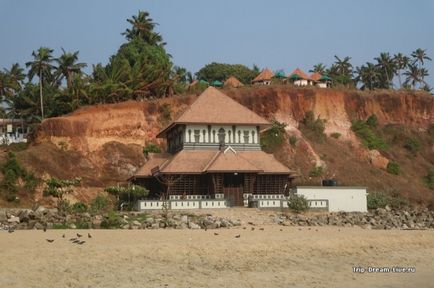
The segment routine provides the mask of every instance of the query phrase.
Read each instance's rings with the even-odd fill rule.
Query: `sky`
[[[0,0],[0,68],[8,68],[14,63],[24,64],[32,59],[31,52],[42,46],[53,48],[55,56],[60,56],[62,46],[67,51],[79,51],[80,61],[90,64],[86,71],[91,72],[91,64],[106,63],[125,40],[121,34],[128,26],[126,19],[137,14],[139,10],[147,10],[158,25],[156,31],[162,34],[174,64],[195,72],[208,63],[217,62],[246,65],[250,67],[255,64],[262,68],[281,69],[288,73],[299,67],[307,72],[316,63],[333,64],[335,54],[341,57],[350,56],[353,66],[359,66],[376,57],[382,52],[411,54],[417,48],[427,49],[427,54],[434,59],[434,0],[367,0],[363,1],[331,0],[280,1],[276,0],[221,0],[217,1],[199,0],[160,0],[150,1],[118,0],[78,0],[70,1],[48,0]],[[434,62],[429,62],[427,66],[430,73],[427,82],[434,87]]]

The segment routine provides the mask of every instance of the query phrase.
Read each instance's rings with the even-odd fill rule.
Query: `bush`
[[[413,154],[415,154],[420,150],[421,146],[421,142],[416,138],[407,138],[404,144],[404,148],[406,149]]]
[[[317,166],[315,167],[309,172],[309,176],[312,177],[318,177],[322,176],[324,172],[324,168],[321,166]]]
[[[81,202],[77,202],[72,205],[72,211],[76,213],[82,213],[86,212],[88,208],[87,205]]]
[[[160,153],[162,152],[161,148],[157,145],[153,143],[149,143],[143,148],[143,152],[145,156],[148,156],[149,153]]]
[[[303,195],[291,194],[288,200],[288,207],[295,212],[298,213],[308,210],[309,208],[308,202],[306,198]]]
[[[295,135],[290,135],[289,138],[289,142],[291,146],[295,146],[297,142],[298,139],[297,138]]]
[[[273,119],[271,128],[264,132],[261,136],[261,146],[263,150],[269,153],[273,153],[276,149],[282,145],[285,137],[286,132],[285,131],[286,124],[285,123],[281,123]]]
[[[101,228],[106,229],[115,229],[120,227],[122,223],[122,219],[121,218],[116,212],[112,211],[110,211],[106,217],[105,216],[103,220],[101,223]]]
[[[327,122],[323,119],[320,119],[319,116],[315,119],[314,113],[311,111],[307,111],[309,112],[306,112],[305,116],[301,123],[300,128],[304,135],[312,140],[319,142],[323,142],[326,138],[326,136],[324,132],[325,128],[325,122]]]
[[[93,199],[90,205],[91,211],[95,213],[97,213],[106,212],[110,207],[110,200],[106,197],[102,195],[97,195],[96,198]]]
[[[387,146],[384,140],[373,131],[369,125],[365,122],[361,120],[357,120],[352,122],[351,130],[361,139],[364,146],[371,150],[376,149],[380,150],[384,150],[388,147]]]
[[[335,133],[331,133],[330,136],[336,139],[340,138],[342,134],[337,132],[333,132]]]
[[[372,192],[374,193],[369,193],[367,196],[367,203],[368,209],[372,209],[383,208],[391,204],[390,196],[387,195],[381,192]]]
[[[57,208],[59,212],[67,213],[71,211],[71,207],[70,202],[66,199],[59,199],[57,203]]]
[[[172,120],[171,113],[171,108],[170,104],[164,103],[166,104],[161,105],[160,108],[160,115],[158,119],[163,125],[163,126],[167,124]]]
[[[430,189],[434,189],[434,168],[431,168],[428,173],[424,178],[424,180],[427,185]]]
[[[90,229],[91,225],[92,224],[88,222],[83,220],[78,221],[75,225],[76,225],[76,229]]]
[[[390,161],[388,164],[386,169],[388,173],[395,175],[399,175],[400,171],[400,167],[398,163],[394,161]]]
[[[137,185],[131,185],[127,187],[112,186],[108,187],[105,188],[105,192],[106,192],[117,197],[118,202],[117,204],[118,208],[120,208],[121,202],[128,203],[128,208],[132,208],[137,200],[141,200],[148,196],[149,192],[150,191],[141,186]]]
[[[366,121],[366,124],[371,127],[374,128],[376,128],[378,125],[378,119],[376,115],[374,114],[370,115]]]

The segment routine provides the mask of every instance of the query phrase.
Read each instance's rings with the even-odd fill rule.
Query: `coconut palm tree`
[[[72,88],[72,81],[74,74],[80,74],[82,73],[81,69],[86,67],[88,65],[84,63],[77,63],[79,51],[72,52],[66,52],[62,47],[62,55],[58,58],[54,60],[58,63],[57,72],[57,76],[59,80],[66,79],[68,89]]]
[[[424,60],[426,60],[431,61],[432,59],[426,55],[426,49],[417,48],[414,52],[413,51],[411,55],[413,58],[413,64],[425,65],[424,64]]]
[[[309,70],[309,73],[318,73],[322,75],[326,74],[326,67],[323,63],[319,63],[315,65],[314,64],[313,69]]]
[[[163,38],[160,34],[153,31],[156,25],[159,25],[154,22],[152,18],[148,17],[151,15],[145,11],[139,11],[138,15],[131,18],[126,21],[132,25],[131,29],[126,29],[126,31],[122,33],[126,38],[126,39],[130,41],[136,38],[143,40],[151,45],[159,45],[164,46],[166,43],[163,42]]]
[[[408,70],[404,71],[403,75],[405,75],[406,76],[405,85],[411,84],[411,86],[412,86],[414,90],[417,83],[420,83],[421,78],[420,77],[420,70],[417,65],[413,64],[409,64],[408,66]]]
[[[401,71],[402,70],[406,69],[408,66],[410,61],[409,57],[406,56],[401,53],[399,53],[394,55],[393,60],[395,63],[395,68],[396,68],[395,72],[398,77],[400,88],[402,88]]]
[[[377,66],[380,70],[379,71],[381,72],[380,83],[382,87],[388,89],[393,86],[392,80],[396,70],[394,61],[390,55],[389,53],[383,52],[384,53],[380,53],[380,57],[373,58],[377,61]]]
[[[350,62],[351,58],[350,57],[346,57],[342,59],[335,55],[336,62],[327,70],[326,74],[332,78],[334,82],[349,86],[352,82],[353,74],[353,67],[351,63]]]
[[[52,56],[53,49],[45,47],[40,47],[37,51],[33,51],[32,54],[34,60],[26,63],[26,67],[30,67],[28,74],[30,82],[36,74],[39,79],[39,90],[40,98],[41,114],[42,120],[44,117],[43,92],[43,88],[44,82],[49,82],[52,78],[51,71],[56,68],[51,64],[54,60]]]
[[[363,84],[361,88],[362,90],[367,88],[371,90],[377,87],[378,85],[379,78],[380,74],[375,64],[368,62],[366,64],[361,66],[356,68],[356,72],[357,76],[355,81],[360,82]]]

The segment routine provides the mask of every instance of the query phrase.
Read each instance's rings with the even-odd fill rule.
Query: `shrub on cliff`
[[[398,163],[394,161],[390,161],[388,164],[386,169],[388,173],[395,175],[399,175],[400,171],[400,167]]]
[[[160,153],[162,152],[161,148],[157,145],[153,143],[149,143],[143,148],[143,152],[146,157],[147,157],[149,153]]]
[[[304,118],[301,122],[300,125],[300,129],[305,136],[311,140],[318,142],[323,142],[326,138],[326,134],[324,133],[326,120],[322,119],[318,116],[316,119],[312,111],[307,111]]]
[[[386,143],[383,138],[378,135],[377,134],[372,127],[373,126],[368,125],[367,121],[360,120],[356,120],[352,122],[351,130],[361,139],[361,140],[364,146],[371,150],[375,149],[379,150],[383,150],[387,149],[387,147]]]
[[[282,145],[285,138],[285,133],[286,135],[285,129],[286,125],[285,123],[281,123],[273,119],[271,128],[264,132],[261,136],[261,146],[263,150],[269,153],[273,153],[276,149]]]
[[[431,168],[428,172],[426,176],[424,178],[425,182],[430,189],[434,189],[434,168]]]

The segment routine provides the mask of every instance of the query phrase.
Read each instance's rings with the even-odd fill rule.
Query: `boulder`
[[[9,219],[7,221],[8,223],[17,224],[15,223],[20,223],[20,218],[18,216],[10,215]]]
[[[201,227],[197,224],[193,222],[189,222],[188,226],[189,226],[190,229],[201,229]]]
[[[368,153],[368,158],[370,162],[374,167],[382,169],[387,169],[387,166],[389,162],[389,160],[385,157],[377,150],[370,150]]]

